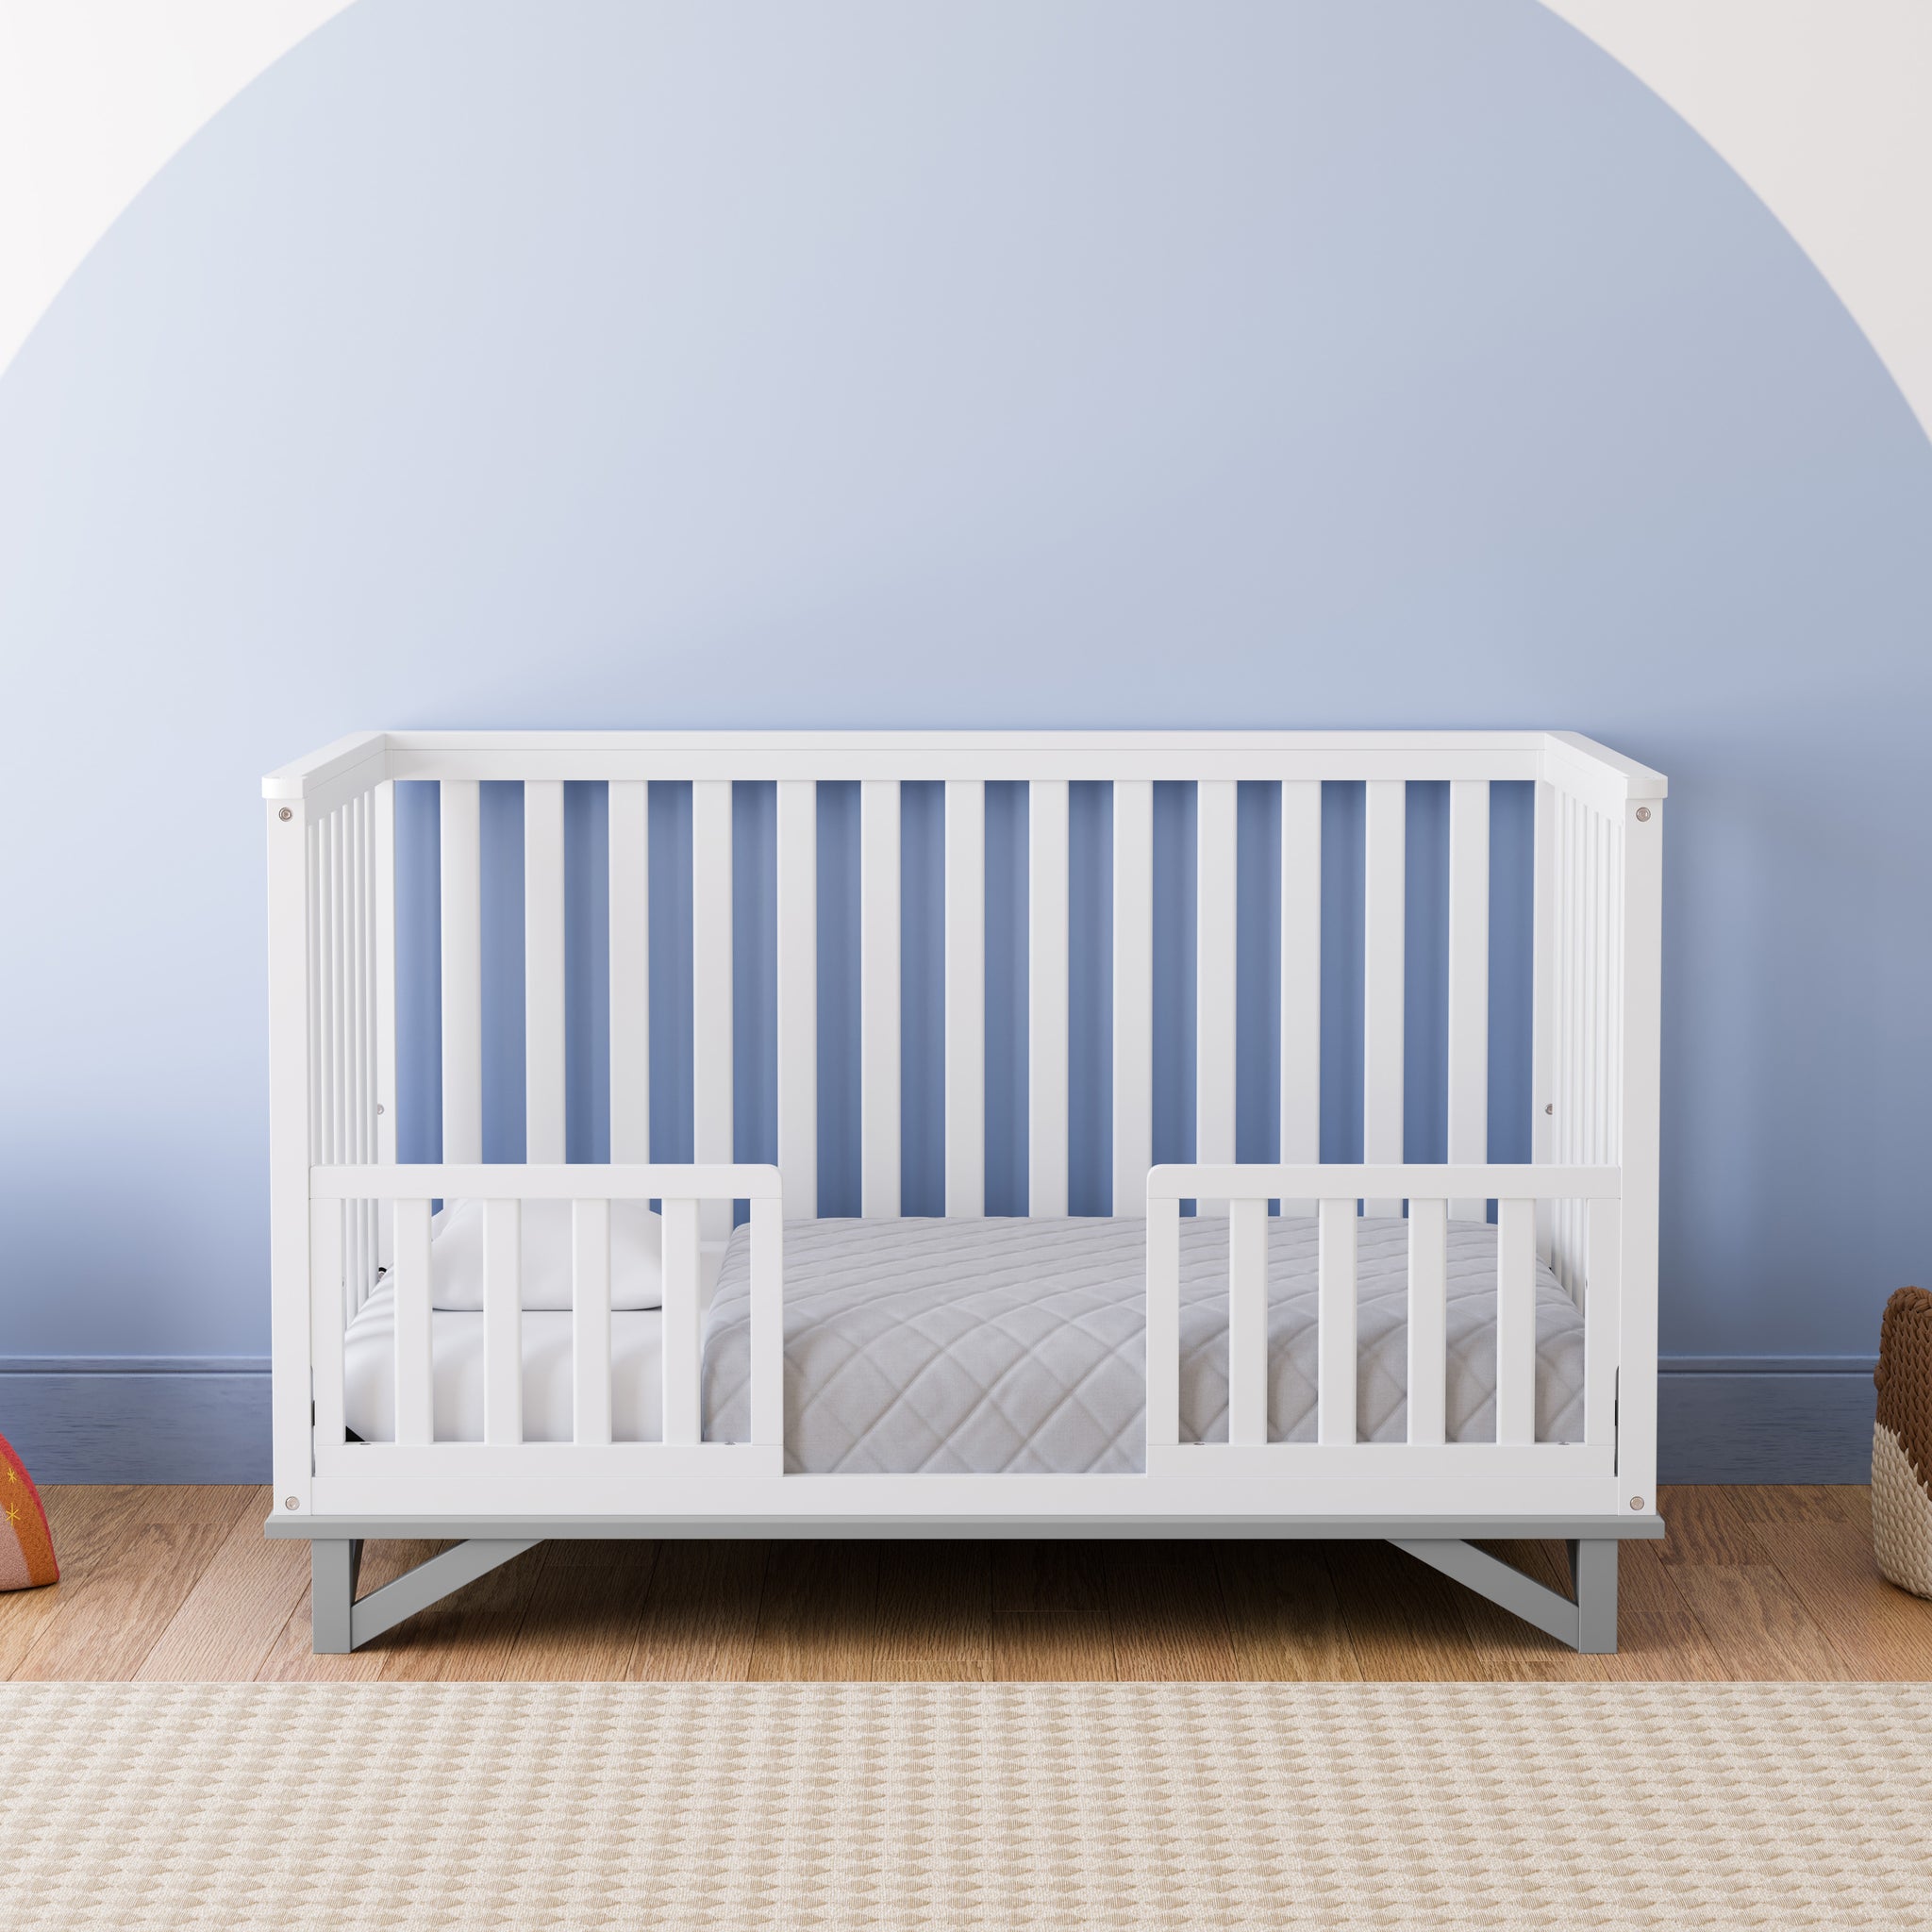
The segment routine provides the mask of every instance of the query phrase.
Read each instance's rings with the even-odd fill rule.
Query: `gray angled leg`
[[[535,1545],[536,1540],[475,1540],[467,1541],[436,1556],[353,1604],[349,1621],[350,1647],[360,1647],[390,1628]]]
[[[1617,1649],[1619,1545],[1614,1539],[1573,1541],[1568,1545],[1578,1614],[1577,1650],[1587,1654],[1611,1654]]]
[[[1402,1549],[1538,1628],[1582,1652],[1599,1654],[1616,1650],[1616,1542],[1612,1540],[1594,1540],[1570,1544],[1576,1600],[1566,1598],[1466,1541],[1447,1540],[1391,1540]]]
[[[314,1540],[311,1544],[311,1598],[312,1647],[315,1654],[347,1654],[353,1647],[352,1614],[362,1547],[360,1540]]]

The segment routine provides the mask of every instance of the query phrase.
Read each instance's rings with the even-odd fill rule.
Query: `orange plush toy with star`
[[[8,1442],[0,1436],[0,1592],[57,1583],[58,1572],[46,1518],[36,1488]]]

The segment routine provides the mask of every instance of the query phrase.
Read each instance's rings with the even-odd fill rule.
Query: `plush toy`
[[[1893,1583],[1920,1596],[1932,1597],[1932,1295],[1917,1286],[1894,1291],[1883,1311],[1878,1366],[1874,1376],[1877,1391],[1872,1474],[1872,1514],[1876,1560],[1881,1574]]]
[[[35,1588],[58,1582],[58,1573],[45,1514],[35,1486],[8,1442],[0,1436],[0,1591]]]

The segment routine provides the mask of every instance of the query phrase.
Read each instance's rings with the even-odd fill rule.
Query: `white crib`
[[[544,1537],[1134,1536],[1385,1537],[1574,1646],[1615,1648],[1617,1541],[1663,1534],[1654,1504],[1662,776],[1580,737],[1546,732],[718,733],[398,733],[349,738],[268,776],[275,1509],[268,1534],[313,1541],[315,1648],[349,1650]],[[1130,1472],[825,1472],[787,1468],[787,1228],[819,1215],[818,785],[858,785],[859,1158],[866,1222],[901,1213],[901,783],[943,781],[943,1212],[985,1215],[987,790],[995,780],[1025,786],[1027,1213],[1058,1224],[1069,1208],[1069,785],[1111,786],[1112,1213],[1144,1219],[1144,1455]],[[483,1164],[479,780],[522,783],[527,1164]],[[397,1164],[397,792],[408,779],[440,784],[441,1161]],[[1491,784],[1532,780],[1535,790],[1531,1161],[1490,1163]],[[776,1165],[733,1164],[733,786],[775,785]],[[609,1164],[566,1162],[565,785],[608,785]],[[1448,784],[1446,1164],[1404,1163],[1406,785]],[[1236,1161],[1238,787],[1279,787],[1279,1160]],[[1361,908],[1362,1162],[1320,1163],[1323,784],[1363,784]],[[649,787],[690,785],[691,1164],[651,1161]],[[1155,786],[1194,787],[1195,1161],[1155,1165]],[[573,1202],[566,1440],[525,1440],[521,1203]],[[431,1204],[482,1203],[481,1440],[451,1440],[438,1414]],[[662,1310],[653,1321],[653,1439],[612,1439],[611,1203],[661,1203]],[[1446,1231],[1493,1209],[1493,1427],[1473,1441],[1444,1428]],[[1403,1439],[1359,1439],[1357,1230],[1364,1208],[1407,1234]],[[1181,1397],[1183,1203],[1225,1222],[1225,1440],[1194,1440]],[[1313,1229],[1315,1399],[1307,1441],[1270,1433],[1270,1241],[1282,1239],[1276,1210]],[[707,1439],[704,1336],[735,1200],[749,1202],[747,1439]],[[1574,1305],[1582,1423],[1566,1440],[1538,1440],[1541,1270]],[[393,1324],[390,1440],[359,1440],[345,1421],[345,1338],[379,1291]],[[1567,1539],[1576,1594],[1563,1598],[1472,1545],[1484,1536]],[[355,1597],[362,1539],[465,1539],[385,1589]]]

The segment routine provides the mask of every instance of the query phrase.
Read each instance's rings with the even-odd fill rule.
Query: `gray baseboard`
[[[0,1357],[0,1427],[38,1483],[266,1483],[271,1477],[270,1379],[266,1361],[255,1358],[106,1357]]]
[[[1658,1392],[1658,1481],[1665,1483],[1787,1483],[1861,1484],[1869,1482],[1875,1402],[1871,1358],[1830,1357],[1719,1360],[1682,1357],[1665,1363]]]
[[[267,1482],[271,1474],[267,1362],[255,1358],[105,1357],[0,1357],[0,1426],[39,1481],[46,1483],[166,1482],[170,1483]],[[1869,1357],[1681,1357],[1666,1358],[1659,1390],[1659,1480],[1667,1482],[1784,1482],[1862,1483],[1868,1479],[1874,1396]]]

